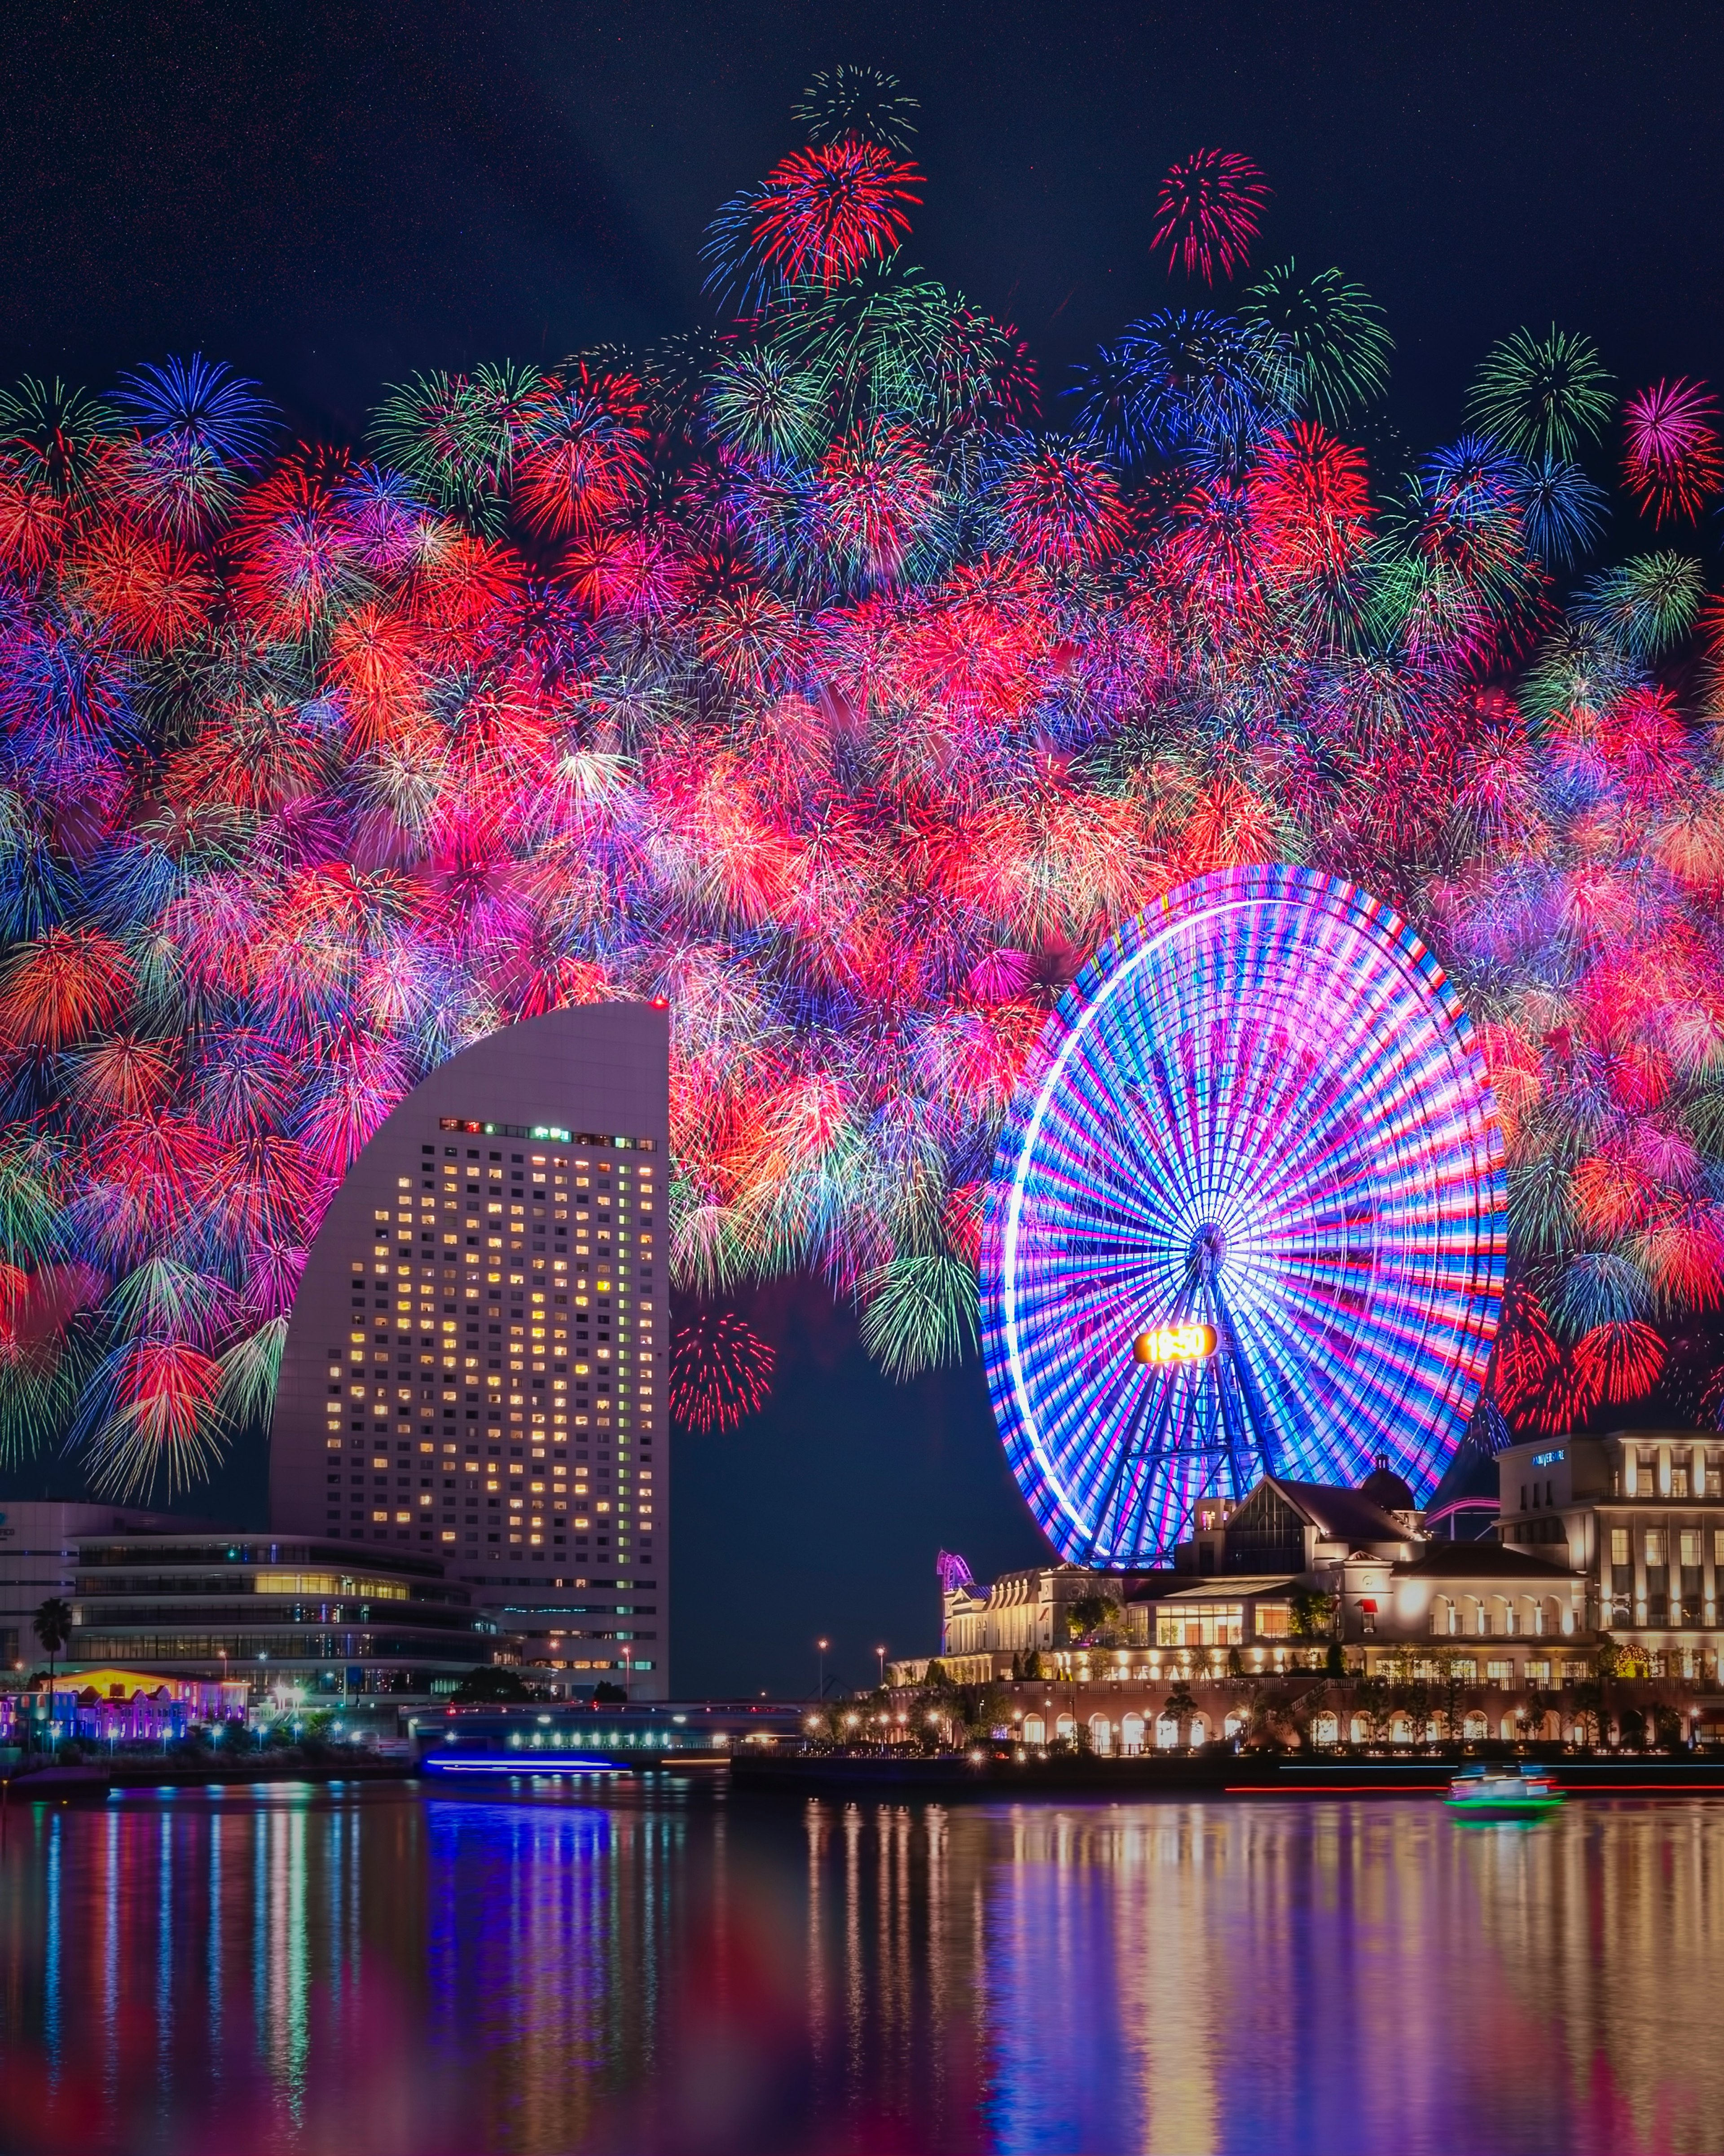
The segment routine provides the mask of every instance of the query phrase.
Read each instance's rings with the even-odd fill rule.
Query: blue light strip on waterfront
[[[604,1758],[534,1753],[483,1758],[449,1758],[428,1754],[422,1763],[423,1771],[441,1774],[485,1774],[634,1773],[633,1767]]]

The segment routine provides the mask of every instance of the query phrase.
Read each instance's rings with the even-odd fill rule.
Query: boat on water
[[[1562,1803],[1562,1794],[1549,1773],[1536,1767],[1483,1764],[1463,1769],[1450,1780],[1447,1802],[1459,1814],[1471,1815],[1526,1815],[1547,1812]]]

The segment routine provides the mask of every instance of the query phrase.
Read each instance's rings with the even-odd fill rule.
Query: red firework
[[[1155,211],[1157,221],[1151,241],[1152,254],[1166,248],[1169,270],[1180,264],[1188,277],[1198,275],[1213,285],[1218,269],[1224,280],[1248,264],[1250,244],[1257,234],[1261,209],[1270,192],[1263,174],[1250,159],[1236,152],[1203,148],[1171,167],[1163,178]]]
[[[936,506],[938,496],[938,472],[909,429],[885,423],[848,435],[827,451],[818,470],[816,498],[829,542],[874,578],[893,578],[903,567],[917,532]]]
[[[1651,514],[1655,527],[1668,519],[1696,521],[1706,501],[1724,486],[1724,459],[1716,424],[1719,407],[1705,385],[1679,379],[1659,382],[1629,398],[1624,408],[1624,476],[1643,514]]]
[[[639,387],[630,377],[595,377],[578,365],[567,382],[534,400],[528,426],[532,446],[517,460],[516,499],[526,521],[534,531],[553,536],[588,533],[623,521],[644,490],[649,468],[642,446],[649,440]]]
[[[776,1353],[741,1317],[730,1312],[701,1317],[678,1329],[673,1342],[669,1396],[674,1419],[701,1435],[736,1428],[745,1417],[759,1411],[769,1397]]]
[[[913,164],[898,162],[877,145],[849,139],[796,152],[781,162],[769,175],[756,203],[752,235],[762,259],[788,280],[818,277],[826,286],[854,275],[869,259],[891,253],[909,231],[909,220],[900,204],[921,203],[913,189],[923,178]]]
[[[1615,1405],[1638,1398],[1650,1392],[1662,1374],[1666,1358],[1665,1345],[1656,1330],[1642,1322],[1620,1321],[1598,1326],[1584,1335],[1573,1349],[1573,1361],[1583,1385],[1601,1400]]]
[[[1023,460],[1003,489],[1002,506],[1006,526],[1014,547],[1026,557],[1051,568],[1073,568],[1088,566],[1117,551],[1127,534],[1128,519],[1115,477],[1098,460],[1070,445],[1049,439]]]
[[[1372,520],[1367,459],[1362,453],[1334,439],[1316,424],[1301,424],[1268,442],[1249,484],[1250,507],[1275,572],[1285,577],[1342,576],[1356,567],[1371,536]]]

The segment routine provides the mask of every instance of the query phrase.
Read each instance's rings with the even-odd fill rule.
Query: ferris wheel
[[[1176,888],[1101,947],[1061,998],[1031,1056],[999,1141],[989,1186],[982,1256],[984,1353],[993,1406],[1013,1472],[1046,1536],[1068,1562],[1123,1569],[1165,1558],[1203,1496],[1239,1497],[1263,1475],[1357,1485],[1380,1452],[1419,1495],[1428,1495],[1464,1429],[1482,1380],[1498,1321],[1506,1244],[1506,1186],[1496,1105],[1470,1024],[1431,953],[1396,912],[1344,880],[1294,867],[1224,870]]]

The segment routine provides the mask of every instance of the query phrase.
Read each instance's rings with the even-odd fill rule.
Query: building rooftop
[[[1145,1591],[1133,1594],[1126,1599],[1132,1603],[1188,1600],[1204,1602],[1290,1589],[1297,1583],[1298,1574],[1277,1573],[1260,1575],[1229,1572],[1201,1575],[1194,1584],[1191,1574],[1166,1575],[1167,1585],[1157,1581]]]
[[[1366,1542],[1405,1542],[1407,1531],[1378,1503],[1365,1493],[1326,1485],[1299,1482],[1273,1476],[1272,1485],[1306,1516],[1326,1538],[1354,1543]]]
[[[1511,1548],[1492,1541],[1467,1542],[1434,1541],[1424,1546],[1417,1557],[1395,1564],[1395,1575],[1440,1578],[1520,1578],[1566,1579],[1574,1576],[1566,1563],[1538,1556],[1534,1549]],[[1566,1552],[1567,1543],[1552,1546]]]
[[[1388,1513],[1402,1512],[1414,1513],[1419,1510],[1414,1493],[1404,1480],[1388,1468],[1387,1454],[1378,1453],[1373,1471],[1360,1486],[1359,1493]]]

